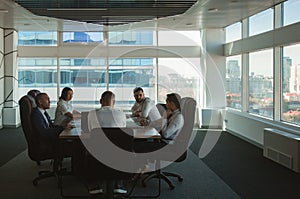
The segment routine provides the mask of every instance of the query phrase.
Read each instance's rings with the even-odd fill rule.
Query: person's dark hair
[[[101,96],[102,102],[102,104],[107,104],[105,105],[110,104],[111,100],[115,98],[115,94],[113,92],[109,91],[104,91],[106,92],[103,92]]]
[[[139,92],[140,91],[144,92],[142,88],[140,87],[136,87],[133,91],[133,93]]]
[[[178,109],[180,109],[180,105],[181,97],[179,94],[175,93],[169,93],[171,94],[167,94],[167,98],[166,100],[170,102],[173,102]]]
[[[31,97],[35,98],[36,96],[37,95],[40,93],[42,93],[38,90],[34,89],[29,91],[28,90],[27,95],[33,96]]]
[[[61,96],[58,98],[61,99],[66,100],[67,99],[68,91],[74,91],[72,89],[68,87],[64,87],[61,93]]]
[[[40,105],[38,102],[46,95],[48,94],[46,93],[38,93],[35,98],[36,104],[39,108],[39,104]]]

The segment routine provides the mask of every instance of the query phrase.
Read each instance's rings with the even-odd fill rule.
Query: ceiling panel
[[[223,28],[233,23],[241,20],[273,6],[284,0],[200,0],[193,4],[194,1],[181,1],[171,0],[159,1],[135,0],[127,1],[105,0],[54,0],[50,1],[36,0],[0,0],[0,27],[5,28],[13,28],[17,30],[28,31],[35,31],[39,30],[48,31],[90,31],[113,30],[151,29],[192,30],[196,30],[208,28]],[[18,2],[30,7],[40,13],[34,14],[16,2]],[[52,17],[44,16],[50,13]],[[182,12],[182,14],[174,14]]]

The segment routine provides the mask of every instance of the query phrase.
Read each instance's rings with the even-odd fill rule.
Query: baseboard
[[[202,124],[201,129],[222,129],[223,127],[219,125],[203,125]]]
[[[15,125],[3,125],[2,129],[3,128],[17,128],[21,126],[21,124],[17,124]],[[0,128],[1,130],[1,126]]]
[[[263,149],[263,145],[254,141],[239,134],[235,132],[228,129],[226,129],[226,133],[227,132],[241,139],[254,145],[262,149]]]

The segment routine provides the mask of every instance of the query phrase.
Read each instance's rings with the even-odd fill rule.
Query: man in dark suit
[[[59,140],[59,135],[64,129],[68,128],[68,124],[67,123],[62,126],[58,126],[54,125],[50,118],[50,117],[46,111],[46,110],[50,108],[50,101],[49,96],[45,93],[39,93],[35,98],[36,103],[37,107],[33,109],[31,117],[32,117],[32,124],[33,128],[39,135],[39,139],[41,147],[46,148],[53,153],[54,157],[57,161],[54,161],[53,167],[54,171],[60,169],[62,161],[64,156],[70,156],[71,153],[67,150],[65,150],[71,147],[67,147],[61,146]]]
[[[40,93],[36,96],[35,100],[36,100],[37,107],[33,109],[32,116],[33,127],[36,132],[40,135],[41,142],[44,144],[48,144],[50,147],[52,144],[52,147],[57,148],[59,142],[58,137],[61,132],[66,128],[67,128],[67,123],[63,126],[58,126],[54,125],[50,118],[50,117],[46,111],[46,110],[50,108],[50,101],[49,96],[45,93]]]

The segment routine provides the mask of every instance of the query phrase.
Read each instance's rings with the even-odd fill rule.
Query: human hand
[[[140,123],[141,126],[147,126],[148,124],[148,122],[146,118],[141,118]]]
[[[172,114],[172,110],[168,109],[166,111],[166,116],[168,120],[170,118]]]
[[[135,116],[140,116],[141,111],[137,111],[132,114]]]
[[[64,115],[72,119],[73,119],[73,114],[69,112],[66,112]]]

